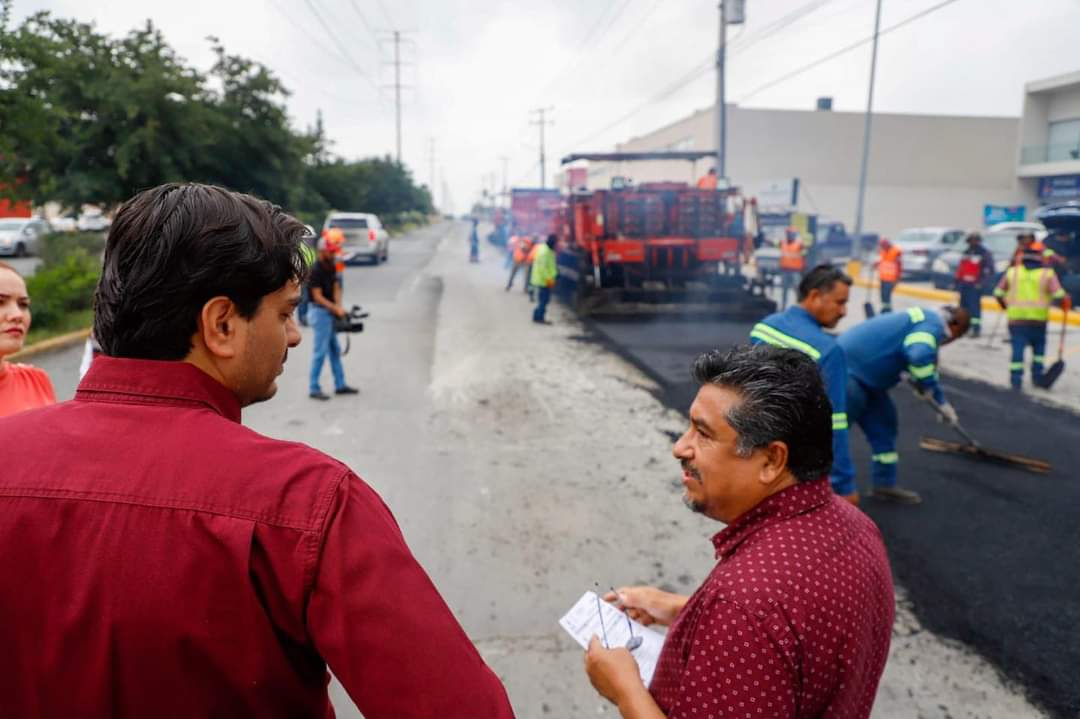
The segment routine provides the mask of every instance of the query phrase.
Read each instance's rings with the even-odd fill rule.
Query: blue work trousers
[[[301,298],[297,308],[297,313],[299,324],[306,326],[308,323],[308,314],[311,303],[310,296],[310,289],[306,283],[301,286]]]
[[[309,393],[321,392],[320,383],[320,376],[324,362],[328,357],[336,390],[340,390],[346,386],[339,343],[334,328],[334,317],[330,311],[319,305],[313,305],[310,310],[310,317],[311,325],[314,331],[313,356],[309,382]]]
[[[1030,345],[1033,352],[1031,370],[1032,382],[1037,385],[1041,382],[1044,368],[1044,357],[1046,342],[1047,328],[1045,323],[1032,325],[1010,324],[1009,329],[1012,352],[1010,367],[1010,384],[1015,389],[1020,389],[1022,385],[1025,349]]]
[[[545,322],[545,315],[547,306],[550,300],[551,292],[551,288],[545,286],[536,288],[538,295],[538,301],[533,313],[533,322]]]
[[[880,284],[880,292],[882,307],[881,311],[883,314],[892,312],[891,297],[896,284],[896,282],[890,282],[882,281]]]
[[[960,306],[969,312],[971,317],[971,336],[978,337],[981,332],[981,308],[982,286],[978,283],[962,282],[958,284],[960,301]]]
[[[898,417],[896,408],[887,390],[880,390],[867,387],[858,380],[849,376],[847,388],[847,413],[849,422],[859,426],[871,447],[872,454],[871,475],[874,487],[892,487],[896,485],[898,457],[896,450],[896,443],[898,432]]]
[[[788,291],[791,290],[797,293],[797,288],[801,278],[801,272],[790,270],[781,270],[781,311],[787,308],[787,301]]]

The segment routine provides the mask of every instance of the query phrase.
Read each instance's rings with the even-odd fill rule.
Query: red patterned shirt
[[[895,607],[889,563],[879,531],[866,515],[832,493],[826,478],[796,485],[763,501],[713,538],[719,562],[676,618],[666,639],[649,692],[670,719],[717,717],[745,719],[831,717],[847,719],[869,717],[888,652]]]

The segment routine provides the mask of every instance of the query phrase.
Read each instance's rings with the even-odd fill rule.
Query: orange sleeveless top
[[[55,393],[51,382],[45,371],[30,365],[0,362],[0,418],[26,410],[56,404]]]

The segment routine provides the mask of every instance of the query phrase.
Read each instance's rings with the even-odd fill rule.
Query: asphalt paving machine
[[[752,206],[736,188],[702,189],[680,182],[643,183],[613,182],[612,188],[573,193],[565,198],[557,258],[559,269],[558,293],[582,314],[645,314],[662,313],[723,315],[733,318],[755,319],[775,310],[775,303],[753,290],[748,278],[743,276],[742,265],[752,230]],[[685,160],[693,162],[714,156],[706,152],[578,153],[562,158],[563,165],[580,160],[622,162],[649,160]]]

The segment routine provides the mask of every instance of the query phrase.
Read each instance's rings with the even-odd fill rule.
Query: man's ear
[[[782,477],[787,469],[788,449],[786,443],[777,440],[772,442],[762,450],[765,461],[760,470],[759,481],[766,485],[772,485]]]
[[[207,301],[200,314],[198,324],[198,333],[208,352],[213,356],[225,359],[230,359],[236,356],[239,350],[238,346],[239,316],[236,306],[227,296],[217,296]]]

